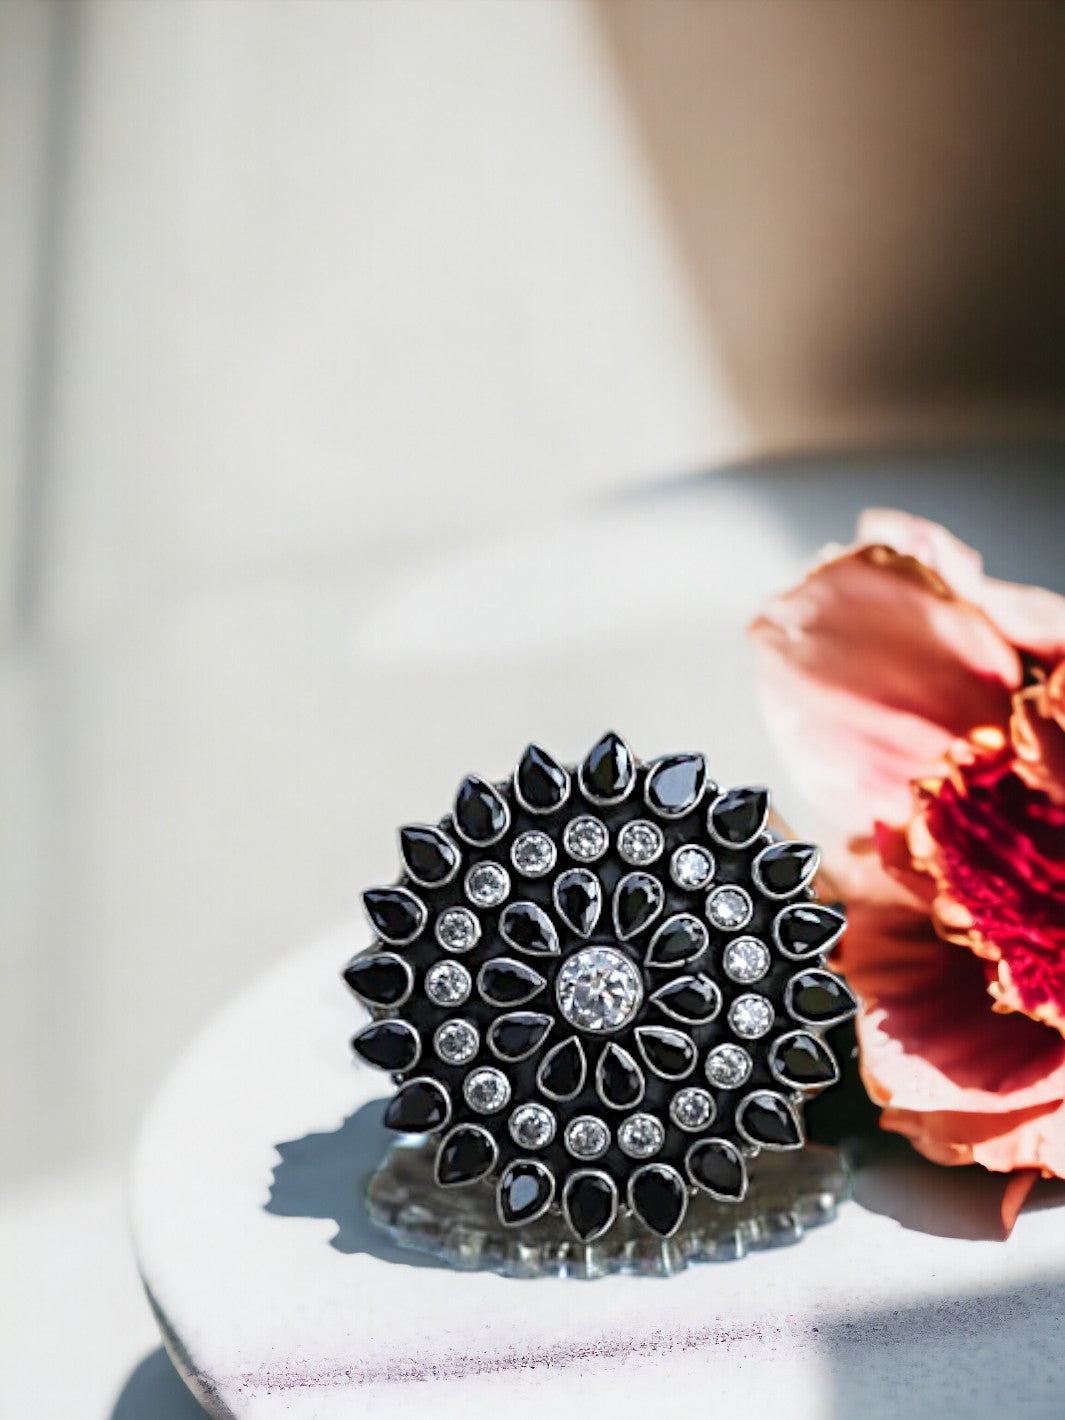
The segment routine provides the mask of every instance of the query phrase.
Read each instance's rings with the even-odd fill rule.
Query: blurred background
[[[1065,407],[1065,7],[1050,0],[105,0],[0,0],[0,1057],[5,1115],[0,1183],[1,1343],[18,1349],[5,1416],[134,1416],[126,1380],[156,1341],[125,1238],[123,1177],[137,1123],[168,1065],[213,1010],[269,964],[351,912],[361,886],[393,874],[393,825],[437,815],[466,770],[503,774],[532,736],[572,759],[612,724],[642,753],[705,746],[722,777],[769,776],[743,649],[743,625],[767,593],[792,581],[820,540],[843,538],[861,501],[903,501],[983,540],[995,572],[1061,583],[1057,443]]]

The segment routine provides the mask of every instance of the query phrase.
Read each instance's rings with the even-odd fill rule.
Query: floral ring
[[[675,754],[642,765],[618,736],[608,733],[577,768],[565,768],[536,745],[526,749],[511,780],[496,785],[471,775],[460,786],[451,815],[434,826],[411,825],[399,830],[403,872],[398,884],[363,894],[378,941],[350,961],[344,978],[374,1016],[352,1043],[360,1058],[391,1073],[398,1087],[384,1120],[396,1132],[438,1136],[434,1178],[443,1189],[493,1179],[501,1223],[520,1226],[554,1208],[583,1243],[605,1235],[622,1211],[630,1211],[655,1234],[668,1238],[680,1227],[693,1189],[730,1203],[745,1197],[748,1161],[760,1151],[802,1147],[802,1100],[838,1080],[838,1067],[821,1034],[856,1010],[853,996],[822,961],[845,927],[841,913],[817,902],[811,885],[820,857],[814,845],[783,839],[769,828],[769,794],[761,788],[718,789],[699,754]]]

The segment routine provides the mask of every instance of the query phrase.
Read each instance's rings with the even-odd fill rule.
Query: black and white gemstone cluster
[[[811,885],[820,857],[814,845],[780,838],[769,826],[769,793],[759,786],[720,790],[699,753],[676,754],[641,764],[617,735],[606,734],[577,768],[565,768],[537,745],[526,749],[511,780],[493,784],[472,775],[460,785],[451,814],[435,826],[409,825],[399,832],[403,870],[398,885],[367,890],[364,903],[378,940],[352,960],[343,975],[374,1018],[352,1041],[360,1058],[391,1073],[398,1088],[385,1117],[396,1132],[437,1135],[436,1180],[445,1188],[494,1179],[500,1221],[519,1226],[555,1208],[583,1243],[604,1235],[625,1209],[663,1238],[679,1228],[694,1189],[727,1203],[745,1197],[748,1161],[760,1151],[801,1148],[803,1097],[836,1082],[839,1071],[822,1033],[854,1012],[856,1000],[823,961],[846,925],[840,912],[817,902]]]

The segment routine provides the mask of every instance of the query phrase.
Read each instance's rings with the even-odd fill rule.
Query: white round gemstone
[[[744,926],[750,921],[753,909],[750,897],[744,889],[731,885],[717,887],[708,896],[706,906],[707,916],[711,924],[722,930],[736,930]]]
[[[754,1039],[763,1036],[772,1026],[774,1018],[774,1009],[766,998],[753,993],[739,996],[733,1002],[729,1009],[728,1015],[729,1023],[736,1034],[747,1039]]]
[[[445,960],[435,963],[426,973],[424,988],[427,996],[436,1004],[442,1006],[453,1006],[463,1004],[468,998],[472,989],[472,982],[470,974],[464,965],[458,962]]]
[[[543,876],[551,870],[556,860],[556,851],[554,843],[546,834],[533,830],[520,834],[514,842],[511,852],[511,859],[516,869],[525,877],[534,878]]]
[[[594,1116],[586,1115],[576,1117],[567,1125],[564,1136],[565,1147],[570,1154],[577,1159],[588,1160],[596,1159],[606,1152],[610,1142],[610,1132],[605,1122]]]
[[[698,890],[704,888],[712,879],[715,868],[714,856],[707,850],[698,845],[688,844],[682,846],[675,851],[671,860],[671,875],[674,881],[679,887],[689,890]]]
[[[490,861],[484,861],[471,867],[465,878],[465,888],[467,896],[477,907],[488,908],[493,907],[504,901],[510,891],[510,879],[507,870],[500,864]]]
[[[480,925],[473,913],[461,906],[444,910],[436,920],[435,933],[438,943],[447,950],[455,952],[464,952],[470,950],[476,943],[480,935]]]
[[[664,1144],[665,1132],[662,1124],[654,1115],[640,1113],[630,1116],[621,1123],[618,1130],[618,1142],[621,1149],[628,1157],[636,1159],[645,1159],[657,1154]]]
[[[479,1033],[477,1027],[471,1022],[461,1019],[452,1019],[441,1024],[434,1033],[433,1041],[436,1054],[445,1063],[456,1065],[466,1064],[476,1055],[479,1045]]]
[[[688,1087],[679,1091],[670,1102],[670,1115],[674,1123],[686,1131],[697,1131],[708,1126],[714,1118],[716,1110],[713,1098],[707,1091],[697,1087]]]
[[[761,979],[769,969],[770,961],[769,951],[761,941],[752,937],[740,937],[732,941],[726,946],[723,956],[723,969],[730,979],[741,984],[751,984]]]
[[[527,1104],[519,1107],[512,1114],[509,1121],[509,1131],[514,1142],[524,1149],[534,1150],[546,1147],[554,1137],[556,1127],[554,1115],[549,1110],[538,1104]]]
[[[482,1067],[471,1072],[465,1078],[463,1085],[464,1098],[471,1109],[482,1114],[489,1114],[497,1112],[506,1106],[509,1101],[511,1092],[509,1082],[502,1072],[491,1067]]]
[[[618,836],[618,850],[624,861],[633,866],[642,866],[654,862],[662,853],[664,846],[664,838],[661,829],[654,823],[644,820],[634,820],[624,825]]]
[[[642,1003],[643,985],[640,971],[629,957],[611,947],[591,946],[577,951],[566,960],[558,974],[556,989],[559,1008],[568,1022],[580,1029],[596,1032],[614,1031],[632,1021]]]
[[[710,1051],[705,1062],[705,1073],[710,1083],[720,1088],[735,1088],[743,1084],[751,1074],[752,1064],[750,1056],[742,1047],[730,1044],[723,1044]]]
[[[609,842],[608,832],[602,821],[595,817],[586,815],[574,819],[566,826],[563,839],[566,850],[571,857],[583,862],[595,861],[605,853]]]

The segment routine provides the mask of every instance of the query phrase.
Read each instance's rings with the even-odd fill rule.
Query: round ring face
[[[396,886],[367,891],[365,902],[378,939],[349,964],[344,977],[374,1017],[352,1042],[359,1057],[390,1072],[398,1087],[385,1119],[396,1131],[438,1135],[437,1177],[446,1187],[490,1179],[503,1223],[518,1226],[554,1209],[584,1242],[603,1235],[626,1207],[662,1237],[679,1228],[691,1191],[702,1188],[718,1200],[741,1199],[748,1179],[744,1160],[761,1150],[802,1146],[802,1097],[835,1082],[839,1070],[821,1036],[857,1005],[823,961],[845,925],[839,911],[819,904],[810,885],[819,857],[812,845],[782,840],[767,828],[769,800],[764,788],[718,789],[701,755],[681,753],[642,765],[618,736],[606,735],[578,767],[564,767],[538,746],[527,749],[511,779],[500,785],[472,776],[462,783],[449,817],[400,831],[403,872]]]

